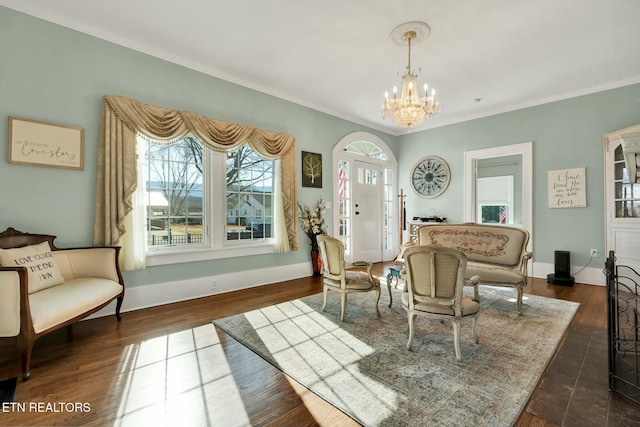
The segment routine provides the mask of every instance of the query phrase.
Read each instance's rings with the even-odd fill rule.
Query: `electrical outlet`
[[[595,249],[591,249],[591,257],[597,257],[598,255],[597,250]]]
[[[211,285],[211,291],[215,291],[217,288],[217,281],[215,280],[211,280],[210,287]]]

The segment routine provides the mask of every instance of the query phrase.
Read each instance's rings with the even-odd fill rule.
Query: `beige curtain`
[[[132,196],[137,186],[136,136],[140,134],[155,140],[176,141],[191,133],[206,147],[219,152],[230,151],[245,143],[266,159],[280,160],[280,181],[282,193],[281,204],[283,208],[288,245],[281,245],[282,250],[298,250],[296,211],[297,202],[296,191],[295,139],[292,135],[259,129],[244,125],[226,122],[183,111],[172,110],[142,103],[138,101],[117,96],[104,96],[100,129],[93,244],[98,245],[117,245],[125,232],[125,218],[132,208]]]

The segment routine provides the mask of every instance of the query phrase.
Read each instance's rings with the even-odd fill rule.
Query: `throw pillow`
[[[49,243],[45,241],[40,244],[11,249],[0,249],[0,265],[4,267],[26,267],[27,269],[29,288],[29,293],[33,293],[43,289],[58,285],[64,282],[64,278],[58,265],[53,257]]]

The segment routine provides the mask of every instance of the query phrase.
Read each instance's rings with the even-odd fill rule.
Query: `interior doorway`
[[[345,246],[345,258],[348,262],[361,261],[375,262],[392,260],[397,254],[398,250],[397,165],[395,157],[384,141],[376,136],[365,132],[357,132],[348,135],[337,143],[333,151],[333,197],[335,209],[333,211],[333,235],[341,239]]]
[[[495,162],[502,163],[509,163],[515,158],[512,156],[518,156],[519,170],[511,174],[520,175],[520,185],[517,184],[518,178],[514,182],[514,191],[513,210],[516,214],[513,226],[521,227],[529,231],[530,237],[528,250],[532,251],[534,238],[533,227],[533,193],[532,189],[533,177],[533,142],[527,142],[464,152],[465,173],[464,186],[464,222],[481,222],[479,215],[482,201],[479,201],[477,192],[478,186],[478,179],[481,174],[479,166]],[[533,271],[530,264],[529,271]],[[532,260],[528,261],[532,264]]]

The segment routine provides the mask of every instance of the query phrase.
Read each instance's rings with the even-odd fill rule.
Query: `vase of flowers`
[[[302,228],[304,232],[309,238],[311,242],[311,254],[313,269],[313,275],[318,277],[321,273],[322,265],[317,238],[318,235],[325,234],[326,230],[326,226],[324,218],[325,202],[321,199],[316,202],[314,206],[302,205],[298,204],[299,210],[299,217]]]

